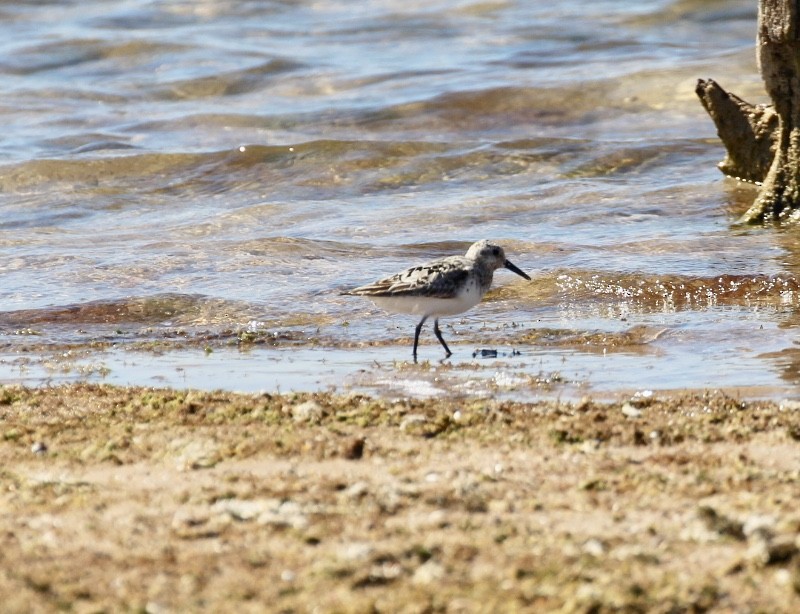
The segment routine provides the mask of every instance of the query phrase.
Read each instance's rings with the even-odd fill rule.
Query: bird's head
[[[528,280],[532,279],[507,259],[503,248],[489,241],[484,239],[473,244],[466,253],[466,257],[483,263],[493,271],[499,268],[504,267]]]
[[[466,257],[483,263],[488,266],[491,270],[495,270],[504,266],[506,259],[505,253],[502,247],[484,239],[473,244],[466,253]]]

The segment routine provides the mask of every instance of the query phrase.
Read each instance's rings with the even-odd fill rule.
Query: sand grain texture
[[[6,612],[89,611],[247,611],[430,612],[557,611],[573,612],[796,611],[800,604],[798,537],[800,530],[800,410],[792,403],[742,402],[720,393],[691,393],[610,403],[501,403],[490,401],[389,401],[354,395],[247,395],[76,385],[39,389],[0,387],[0,599]]]

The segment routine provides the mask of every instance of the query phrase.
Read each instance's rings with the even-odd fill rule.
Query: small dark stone
[[[703,505],[698,508],[697,513],[698,517],[705,525],[708,530],[713,531],[723,536],[728,536],[740,541],[744,541],[745,537],[742,522],[730,518],[716,511],[713,507],[707,505]]]
[[[35,454],[45,454],[48,450],[47,446],[44,442],[38,441],[33,443],[31,447],[31,452]]]
[[[357,460],[362,458],[365,444],[365,438],[361,437],[357,437],[348,442],[345,446],[344,451],[344,458],[351,460]]]

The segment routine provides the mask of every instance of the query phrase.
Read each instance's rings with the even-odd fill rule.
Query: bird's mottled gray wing
[[[419,266],[413,267],[399,273],[351,290],[347,294],[370,296],[421,296],[446,299],[454,297],[465,282],[469,274],[471,262],[462,257],[449,257]]]

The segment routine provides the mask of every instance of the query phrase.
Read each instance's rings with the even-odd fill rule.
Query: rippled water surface
[[[799,247],[794,229],[738,227],[735,222],[755,197],[754,187],[725,178],[715,169],[724,152],[693,90],[697,77],[711,77],[752,102],[765,101],[754,58],[756,7],[750,0],[599,1],[447,0],[173,2],[133,0],[108,2],[0,2],[0,270],[2,289],[0,381],[36,382],[85,377],[121,382],[249,389],[349,386],[411,394],[466,390],[528,394],[724,386],[741,388],[743,394],[794,395],[798,392]],[[455,354],[450,364],[414,369],[405,365],[415,322],[407,316],[387,316],[367,302],[338,292],[421,261],[464,251],[479,238],[495,238],[533,279],[530,284],[501,270],[485,303],[443,326]],[[421,358],[438,361],[443,355],[430,330],[424,331]],[[473,356],[473,351],[499,349],[499,358]]]

